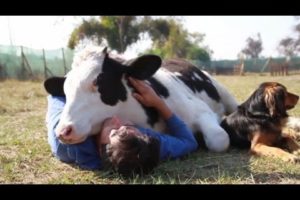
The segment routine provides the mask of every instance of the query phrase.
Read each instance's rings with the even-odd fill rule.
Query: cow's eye
[[[97,86],[97,79],[94,79],[92,83],[93,86]]]
[[[93,92],[97,92],[97,79],[95,79],[92,83],[90,87],[90,90]]]

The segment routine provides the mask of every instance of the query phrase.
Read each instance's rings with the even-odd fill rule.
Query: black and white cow
[[[53,77],[45,81],[44,86],[49,93],[55,95],[66,95],[66,104],[62,113],[61,119],[56,129],[56,135],[69,143],[78,143],[84,141],[88,135],[95,134],[99,132],[102,123],[104,119],[115,115],[124,119],[128,119],[134,123],[144,127],[152,128],[158,131],[164,131],[165,126],[155,109],[143,106],[131,95],[133,89],[127,80],[127,76],[131,76],[141,80],[146,80],[165,101],[175,114],[181,117],[193,131],[202,133],[205,142],[208,149],[217,152],[221,152],[227,149],[229,145],[229,138],[224,129],[219,126],[220,122],[223,115],[233,112],[237,107],[237,102],[221,84],[216,81],[208,74],[204,71],[200,70],[186,61],[177,59],[170,60],[162,62],[159,56],[151,55],[144,55],[133,60],[125,62],[113,57],[103,50],[98,47],[90,47],[77,54],[74,58],[72,69],[65,78]]]

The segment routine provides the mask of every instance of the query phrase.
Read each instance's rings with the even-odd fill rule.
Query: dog
[[[246,148],[250,149],[250,152],[256,155],[274,157],[280,158],[285,161],[294,163],[300,160],[295,154],[298,154],[300,147],[295,140],[291,137],[282,133],[282,130],[288,120],[288,115],[287,110],[294,108],[300,97],[289,92],[288,92],[285,86],[276,82],[263,82],[246,101],[239,106],[237,110],[223,119],[221,126],[226,130],[229,135],[231,145],[240,148]]]

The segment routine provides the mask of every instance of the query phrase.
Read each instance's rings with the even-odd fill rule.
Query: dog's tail
[[[289,117],[286,126],[298,132],[300,132],[300,118],[294,117]]]

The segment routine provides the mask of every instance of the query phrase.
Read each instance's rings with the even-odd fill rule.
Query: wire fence
[[[74,50],[63,48],[54,50],[34,49],[21,46],[10,46],[0,45],[0,79],[13,78],[22,80],[31,79],[44,79],[51,76],[63,76],[70,70],[74,54]],[[270,72],[271,75],[276,73],[274,70],[286,69],[285,58],[262,58],[258,59],[245,59],[242,66],[240,60],[222,60],[207,62],[202,62],[199,60],[192,60],[190,61],[201,69],[204,69],[214,74],[235,74],[236,68],[239,65],[243,67],[243,72],[256,72],[254,73]],[[295,72],[300,73],[300,57],[293,57],[288,64],[288,69],[289,74]],[[288,73],[281,73],[287,75]]]
[[[9,78],[14,78],[23,80],[28,79],[43,79],[53,75],[58,76],[63,76],[70,70],[74,53],[74,51],[70,49],[64,48],[54,50],[34,49],[21,46],[8,46],[0,45],[0,79]]]
[[[281,57],[277,57],[279,58],[269,58],[249,59],[245,59],[243,62],[243,70],[246,74],[246,72],[259,73],[268,73],[273,74],[274,72],[274,68],[277,67],[279,72],[281,69],[277,66],[281,66],[283,68],[288,68],[289,73],[299,73],[300,71],[300,57],[293,57],[287,64],[286,59],[287,58]],[[217,61],[212,61],[210,66],[207,71],[210,71],[216,74],[233,74],[236,66],[241,65],[241,61],[239,60],[219,60]],[[282,73],[278,73],[282,75],[284,74]]]

